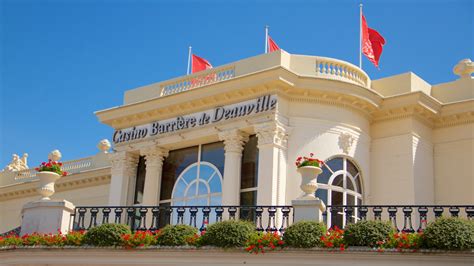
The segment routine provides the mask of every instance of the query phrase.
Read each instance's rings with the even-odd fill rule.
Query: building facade
[[[73,174],[60,180],[55,198],[64,198],[78,205],[145,206],[220,205],[288,205],[301,194],[300,186],[301,178],[294,165],[295,158],[313,153],[326,163],[318,180],[319,186],[316,195],[328,205],[397,204],[427,205],[434,204],[474,204],[474,96],[473,63],[469,60],[460,61],[453,70],[460,77],[455,81],[434,85],[429,84],[411,72],[372,81],[364,71],[349,63],[331,58],[288,54],[284,51],[276,51],[193,74],[135,89],[125,92],[123,105],[96,112],[99,121],[113,128],[114,153],[103,149],[96,156],[67,163]],[[34,171],[28,170],[0,173],[0,233],[19,225],[22,204],[36,199]]]

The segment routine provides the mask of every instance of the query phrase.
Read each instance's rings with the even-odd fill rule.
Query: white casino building
[[[95,112],[99,121],[115,129],[112,139],[114,151],[109,151],[106,142],[99,145],[101,151],[94,156],[65,162],[64,169],[72,174],[59,180],[53,198],[68,200],[76,205],[111,206],[145,205],[150,206],[229,205],[288,205],[301,194],[300,186],[301,178],[294,165],[295,158],[311,153],[326,162],[323,173],[318,177],[319,188],[315,194],[327,205],[396,204],[419,205],[452,204],[472,205],[474,200],[474,64],[469,60],[462,60],[453,68],[459,79],[450,82],[432,85],[410,72],[373,81],[364,71],[350,63],[330,58],[289,54],[285,50],[257,56],[212,69],[130,90],[125,92],[123,105]],[[32,169],[8,169],[0,173],[0,233],[21,225],[21,209],[24,204],[38,199],[36,172]]]

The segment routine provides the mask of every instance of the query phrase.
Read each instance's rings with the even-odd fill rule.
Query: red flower
[[[314,154],[312,153],[310,153],[310,157],[313,157]]]

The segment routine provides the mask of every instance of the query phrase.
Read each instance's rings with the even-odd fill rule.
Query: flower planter
[[[318,187],[317,182],[317,176],[322,173],[322,169],[320,167],[310,166],[302,166],[304,167],[300,167],[296,170],[301,174],[302,178],[302,181],[300,187],[301,189],[305,194],[298,199],[316,199],[315,193]]]
[[[38,193],[42,196],[41,200],[50,200],[50,196],[54,194],[55,192],[55,182],[62,176],[54,172],[44,171],[41,172],[38,172],[37,175],[39,178],[39,184]]]

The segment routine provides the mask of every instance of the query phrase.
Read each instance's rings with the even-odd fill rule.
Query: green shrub
[[[458,218],[440,218],[435,221],[430,223],[424,231],[424,237],[425,243],[428,248],[432,248],[450,250],[455,250],[470,249],[474,248],[474,222],[465,220]]]
[[[295,223],[288,227],[283,235],[283,239],[286,245],[293,247],[302,248],[310,248],[320,246],[322,245],[321,237],[325,235],[326,231],[326,227],[324,224],[313,221],[301,221],[296,223]]]
[[[157,245],[170,246],[176,246],[187,245],[187,239],[191,238],[197,234],[198,230],[192,226],[186,225],[168,225],[160,230],[157,240]]]
[[[103,224],[99,226],[91,229],[84,235],[83,241],[86,244],[97,246],[117,246],[121,245],[122,241],[121,236],[124,234],[131,234],[130,226],[126,225],[120,224]]]
[[[368,246],[372,247],[377,245],[381,242],[383,242],[391,236],[395,231],[393,227],[390,222],[374,221],[360,221],[353,224],[349,224],[345,227],[344,236],[344,240],[347,245],[354,246]]]
[[[230,220],[228,221],[218,222],[209,226],[206,231],[202,238],[202,244],[207,245],[211,245],[219,247],[241,247],[245,245],[245,243],[255,231],[255,226],[253,223],[246,221],[240,221]]]

